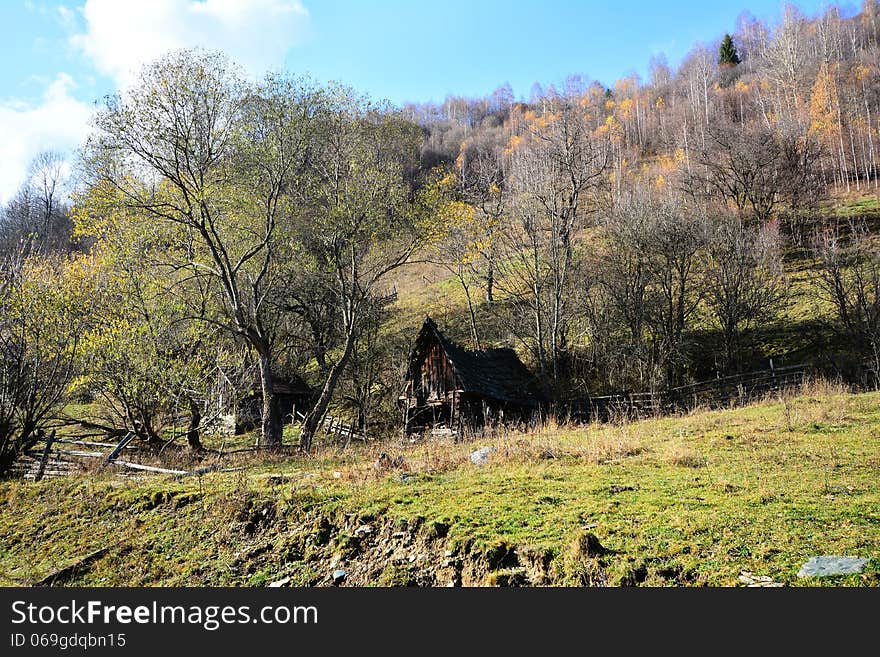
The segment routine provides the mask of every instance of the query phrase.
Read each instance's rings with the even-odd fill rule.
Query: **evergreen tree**
[[[721,44],[719,54],[719,65],[726,66],[732,67],[737,65],[741,62],[735,45],[732,38],[729,34],[726,34]]]

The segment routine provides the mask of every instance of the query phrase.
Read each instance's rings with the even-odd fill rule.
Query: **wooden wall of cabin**
[[[412,433],[431,428],[441,427],[456,428],[458,421],[458,405],[454,391],[448,398],[438,401],[404,406],[404,421],[407,433]]]
[[[416,399],[416,403],[420,405],[426,403],[430,400],[451,400],[452,393],[456,390],[456,383],[453,369],[441,345],[435,342],[426,351],[419,366],[420,374],[418,384],[413,391],[413,395]]]

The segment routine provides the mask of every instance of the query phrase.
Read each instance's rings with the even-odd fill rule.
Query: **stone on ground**
[[[827,576],[857,574],[862,572],[869,561],[864,558],[848,556],[841,556],[823,555],[812,557],[803,565],[798,573],[798,577],[822,577]]]
[[[483,447],[470,454],[470,461],[475,465],[485,465],[489,460],[490,454],[495,451],[495,447]]]

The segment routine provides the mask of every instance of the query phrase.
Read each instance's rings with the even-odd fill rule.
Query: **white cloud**
[[[74,11],[64,5],[60,5],[56,8],[57,14],[57,18],[62,27],[72,31],[76,25],[76,16]]]
[[[14,100],[0,101],[0,150],[4,154],[0,161],[0,204],[7,202],[25,179],[28,166],[32,158],[42,150],[69,151],[80,145],[88,132],[89,121],[93,110],[91,106],[72,97],[69,92],[76,86],[73,79],[65,73],[60,73],[46,88],[39,103],[26,103]]]
[[[143,64],[152,60],[170,49],[196,47],[223,51],[233,60],[255,75],[281,66],[288,50],[305,39],[309,26],[309,13],[299,0],[131,0],[124,2],[117,0],[87,0],[82,10],[85,21],[85,31],[71,37],[72,45],[91,59],[100,71],[112,77],[121,91],[131,83]]]
[[[111,77],[119,90],[124,90],[135,78],[141,66],[171,49],[197,47],[222,51],[253,75],[280,68],[288,51],[305,40],[309,32],[309,13],[299,0],[112,0],[87,0],[75,10],[61,3],[52,7],[53,16],[71,35],[69,43],[92,63],[96,70]],[[76,85],[68,74],[60,73],[47,86],[41,99],[35,103],[14,99],[0,101],[0,204],[6,203],[24,181],[29,161],[42,150],[70,151],[80,145],[86,137],[93,108],[70,94]],[[50,13],[49,4],[27,0],[27,9],[44,14]],[[80,71],[81,80],[87,78],[86,71]]]

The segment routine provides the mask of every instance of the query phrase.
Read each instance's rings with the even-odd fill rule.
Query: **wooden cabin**
[[[219,428],[221,432],[239,434],[260,426],[262,411],[262,391],[258,370],[254,366],[241,375],[236,376],[230,371],[219,368],[216,398],[219,420]],[[294,377],[276,377],[274,392],[278,400],[282,421],[286,424],[292,422],[295,411],[302,414],[307,412],[314,393],[306,382],[295,375]]]
[[[414,433],[430,429],[447,429],[460,433],[462,428],[477,429],[493,422],[517,422],[526,420],[539,410],[544,400],[538,389],[535,377],[521,361],[513,349],[506,348],[475,351],[466,350],[445,337],[431,318],[427,317],[417,337],[410,356],[404,389],[399,399],[403,408],[403,420],[406,433]]]

